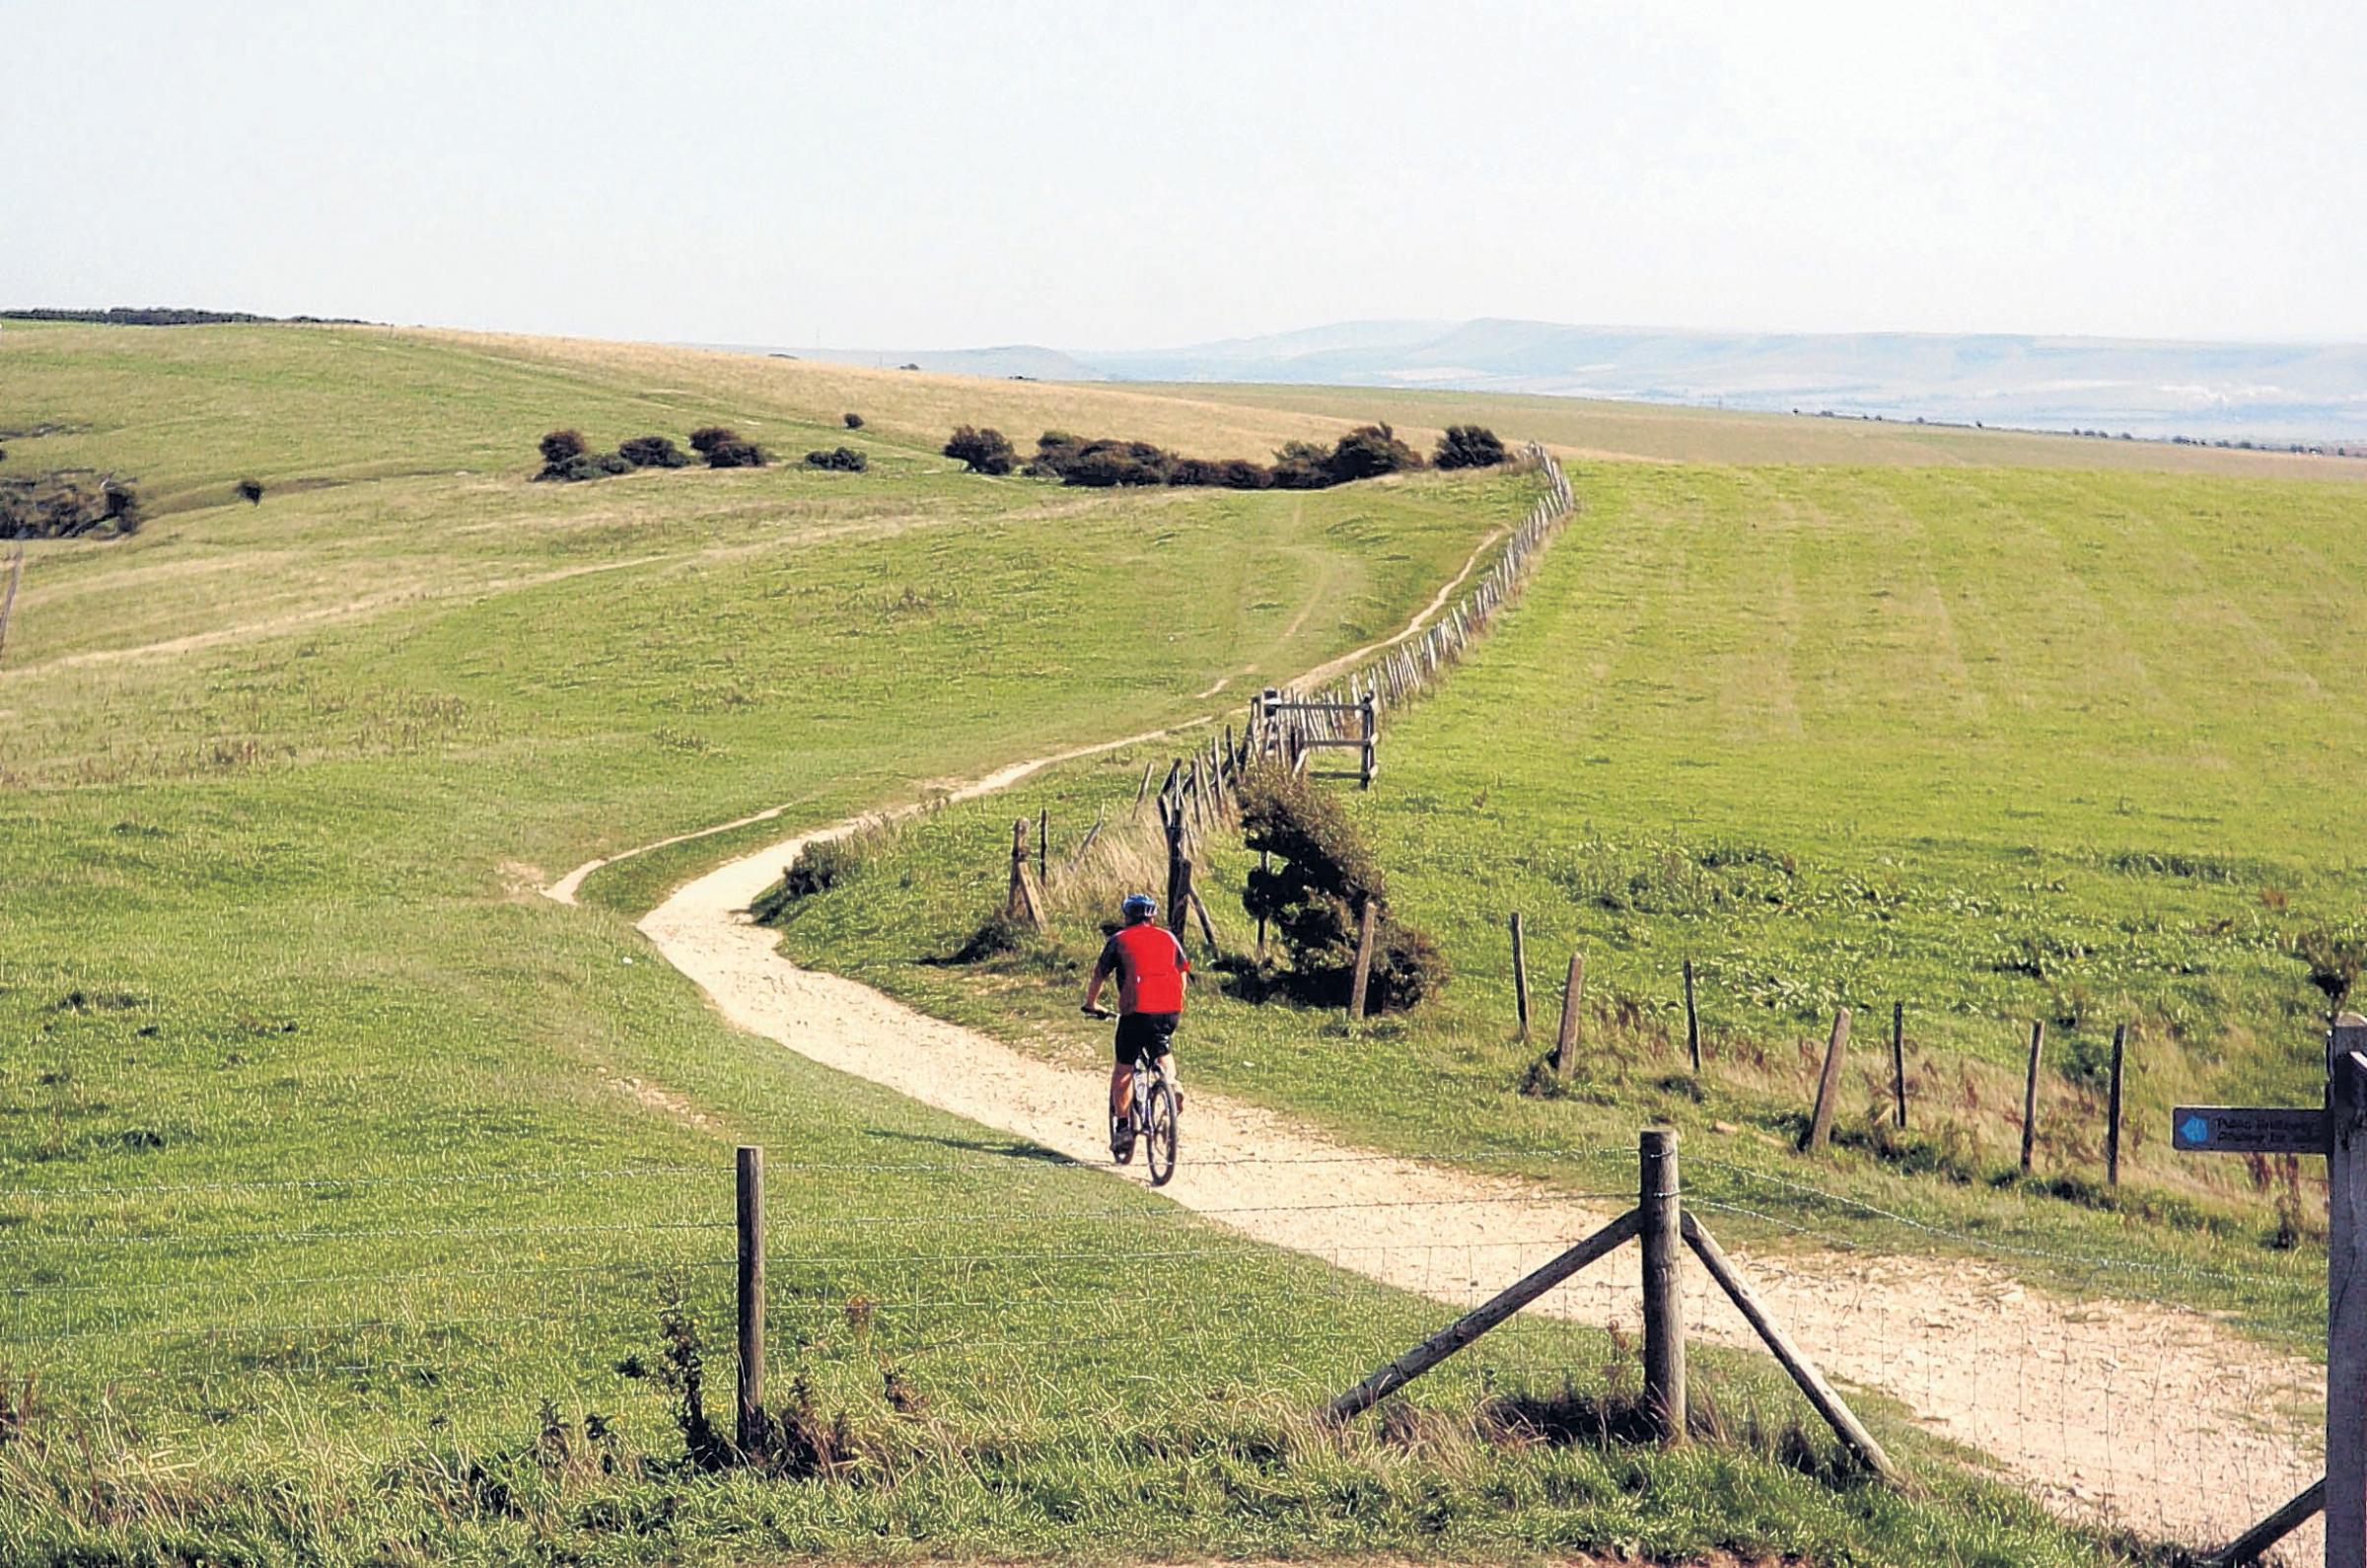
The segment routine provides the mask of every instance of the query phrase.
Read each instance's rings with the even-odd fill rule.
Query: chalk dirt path
[[[2323,1371],[2251,1342],[2196,1313],[2139,1303],[2064,1300],[2037,1293],[1982,1262],[1818,1251],[1736,1258],[1798,1341],[1831,1376],[1899,1398],[1927,1429],[1991,1454],[2019,1483],[2059,1511],[2204,1544],[2228,1537],[2317,1478],[2319,1463],[2302,1433],[2319,1401]],[[1193,1089],[1184,1121],[1184,1160],[1166,1195],[1243,1233],[1459,1306],[1508,1283],[1609,1219],[1622,1204],[1582,1204],[1525,1182],[1373,1154],[1335,1142],[1272,1112]],[[1107,1165],[1103,1069],[1057,1066],[912,1010],[854,980],[794,966],[744,911],[807,842],[851,830],[854,821],[783,838],[687,884],[644,918],[638,928],[740,1028],[937,1107],[1091,1164]],[[1533,1310],[1596,1322],[1637,1320],[1633,1259],[1624,1252],[1545,1297]],[[1755,1343],[1695,1268],[1685,1283],[1695,1337],[1738,1347]],[[1054,762],[1158,738],[1156,733],[1011,765],[955,792],[958,799],[989,794]],[[2288,1542],[2291,1562],[2323,1560],[2314,1525]],[[570,904],[594,861],[545,891]],[[1633,1179],[1628,1165],[1603,1160],[1612,1189]]]

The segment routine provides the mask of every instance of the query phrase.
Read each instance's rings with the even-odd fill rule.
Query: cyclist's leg
[[[1113,1063],[1111,1082],[1112,1152],[1121,1158],[1132,1147],[1132,1097],[1138,1047],[1135,1036],[1139,1031],[1134,1015],[1121,1015],[1113,1037]]]

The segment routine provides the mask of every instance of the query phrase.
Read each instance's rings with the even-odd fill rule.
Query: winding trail
[[[2052,1298],[1978,1260],[1887,1256],[1824,1249],[1735,1257],[1796,1339],[1833,1377],[1898,1398],[1926,1429],[1985,1452],[2019,1484],[2062,1514],[2204,1544],[2232,1535],[2318,1476],[2314,1447],[2293,1437],[2321,1398],[2322,1369],[2240,1336],[2202,1314],[2145,1303]],[[1545,1260],[1624,1206],[1574,1200],[1536,1184],[1378,1154],[1340,1143],[1276,1112],[1193,1089],[1184,1124],[1185,1158],[1166,1196],[1240,1232],[1461,1308]],[[938,1108],[1105,1168],[1105,1068],[1055,1064],[915,1011],[855,980],[795,966],[745,911],[806,843],[850,832],[875,816],[787,836],[683,885],[637,927],[735,1026]],[[1594,1322],[1638,1320],[1633,1256],[1623,1253],[1544,1297],[1533,1310]],[[1692,1337],[1734,1347],[1756,1344],[1688,1258],[1686,1289]],[[955,800],[987,795],[1062,761],[1157,739],[1203,720],[1014,763],[957,789]],[[1321,681],[1422,627],[1495,541],[1491,537],[1404,632],[1328,663],[1302,680]],[[543,891],[573,904],[585,876],[622,855],[581,866]],[[2288,1542],[2289,1562],[2323,1560],[2315,1524]],[[783,815],[778,808],[662,842],[668,845]],[[1606,1161],[1616,1188],[1632,1179],[1628,1166]]]

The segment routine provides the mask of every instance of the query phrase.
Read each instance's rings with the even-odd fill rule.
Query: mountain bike
[[[1154,1061],[1136,1060],[1132,1077],[1132,1093],[1126,1125],[1132,1136],[1124,1153],[1112,1153],[1118,1165],[1130,1164],[1137,1147],[1143,1152],[1151,1186],[1164,1186],[1174,1176],[1178,1151],[1179,1098],[1172,1082]],[[1088,1015],[1105,1021],[1115,1015],[1098,1007]],[[1117,1132],[1116,1118],[1112,1116],[1112,1135]]]

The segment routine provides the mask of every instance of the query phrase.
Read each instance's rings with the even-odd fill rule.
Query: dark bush
[[[705,450],[706,462],[711,468],[762,467],[769,463],[769,455],[760,446],[744,440],[734,439],[713,444]]]
[[[572,457],[557,464],[546,465],[537,476],[538,480],[561,482],[581,482],[603,477],[604,473],[593,457],[587,454]]]
[[[784,870],[782,879],[751,904],[750,912],[757,924],[775,924],[792,911],[798,903],[848,882],[863,870],[870,855],[870,845],[860,834],[810,840],[802,846],[795,861]]]
[[[2352,934],[2317,929],[2295,934],[2291,940],[2291,953],[2307,967],[2309,983],[2326,996],[2330,1013],[2341,1011],[2367,965],[2367,938]]]
[[[1505,461],[1505,450],[1501,441],[1489,428],[1475,425],[1455,425],[1446,429],[1435,451],[1433,462],[1439,469],[1458,469],[1499,465]]]
[[[246,478],[238,482],[236,489],[239,496],[252,505],[258,505],[264,493],[264,487],[260,481],[252,478]]]
[[[555,468],[588,452],[587,442],[580,431],[568,429],[548,432],[539,441],[539,451],[546,468]]]
[[[1292,441],[1277,451],[1270,472],[1272,487],[1298,490],[1322,488],[1333,482],[1330,472],[1331,450],[1311,441]]]
[[[1175,457],[1150,443],[1101,440],[1087,443],[1066,465],[1061,474],[1063,484],[1092,487],[1142,486],[1166,485]]]
[[[1177,486],[1222,486],[1225,482],[1226,463],[1218,461],[1192,458],[1180,458],[1173,461],[1167,474],[1167,483]]]
[[[1423,460],[1385,423],[1360,427],[1340,439],[1326,464],[1333,482],[1342,483],[1422,467]]]
[[[64,538],[84,536],[126,535],[136,533],[142,520],[136,489],[128,482],[87,470],[62,470],[0,481],[0,539]]]
[[[963,424],[956,429],[942,450],[944,455],[962,462],[969,471],[993,475],[1010,474],[1016,465],[1016,453],[1006,438],[993,428],[981,429]]]
[[[1088,444],[1086,440],[1063,431],[1051,430],[1039,436],[1036,455],[1026,466],[1025,472],[1031,476],[1048,478],[1063,478]]]
[[[693,451],[702,457],[708,457],[716,446],[742,443],[738,433],[729,427],[707,426],[691,432],[687,440]]]
[[[607,453],[594,456],[591,460],[602,475],[619,475],[633,471],[637,465],[620,453]]]
[[[619,445],[618,455],[634,467],[680,468],[687,465],[690,460],[670,438],[660,435],[646,435],[627,440]]]
[[[1147,442],[1085,438],[1053,429],[1039,436],[1036,454],[1024,469],[1030,476],[1061,479],[1065,483],[1093,487],[1131,485],[1220,486],[1241,489],[1265,489],[1275,481],[1264,466],[1246,460],[1214,460],[1183,458]]]
[[[108,478],[103,485],[105,520],[114,526],[117,533],[127,535],[135,533],[143,520],[140,498],[134,486],[129,482]]]
[[[845,428],[852,430],[858,430],[864,427],[865,421],[861,414],[849,411],[842,416]]]
[[[869,466],[865,453],[843,446],[828,451],[813,451],[806,454],[805,463],[810,466],[837,471],[862,472]]]
[[[1242,819],[1246,847],[1271,855],[1273,864],[1251,871],[1243,902],[1251,918],[1268,921],[1290,962],[1290,989],[1303,1000],[1331,1006],[1345,1000],[1350,990],[1360,908],[1368,898],[1380,904],[1368,1005],[1377,1011],[1409,1009],[1444,984],[1449,972],[1432,939],[1390,913],[1380,864],[1336,799],[1288,768],[1264,762],[1246,771],[1242,783]]]

